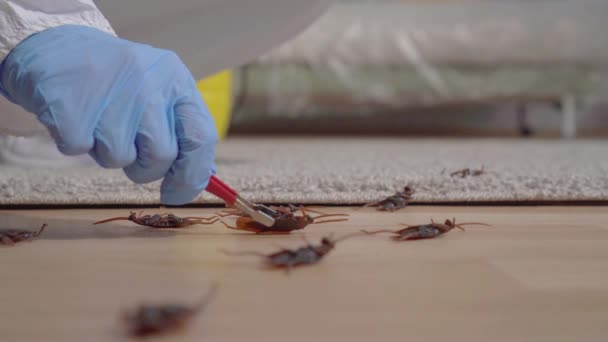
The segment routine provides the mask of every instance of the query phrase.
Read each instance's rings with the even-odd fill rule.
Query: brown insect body
[[[141,337],[165,333],[178,330],[183,328],[190,322],[194,315],[206,307],[217,290],[215,285],[209,293],[204,296],[200,302],[193,306],[189,306],[176,304],[160,305],[142,305],[132,312],[127,312],[123,314],[123,320],[128,326],[130,334],[134,336]]]
[[[394,211],[406,207],[409,203],[415,191],[410,187],[406,186],[403,191],[390,196],[380,201],[371,203],[364,206],[377,206],[378,210],[385,211]]]
[[[301,209],[292,204],[288,204],[287,206],[276,206],[264,207],[260,207],[259,211],[260,210],[266,214],[275,218],[285,215],[283,214],[294,213]],[[233,216],[248,217],[248,215],[238,209],[231,210],[226,210],[220,213],[216,213],[217,216],[222,217]]]
[[[180,217],[170,213],[138,216],[135,212],[131,212],[128,217],[116,217],[96,222],[93,224],[100,224],[120,220],[127,220],[143,226],[154,228],[181,228],[193,225],[202,224],[211,224],[217,222],[218,218],[212,217],[207,218],[201,217]]]
[[[448,232],[455,228],[460,229],[464,231],[463,225],[474,225],[472,224],[490,226],[484,223],[479,223],[473,222],[456,224],[455,219],[451,220],[447,219],[443,224],[435,222],[431,219],[431,223],[427,224],[411,226],[407,225],[402,229],[394,231],[388,230],[382,230],[370,232],[364,230],[363,232],[368,234],[387,233],[397,234],[392,238],[397,241],[414,240],[435,238]]]
[[[315,264],[320,261],[335,248],[337,242],[342,241],[348,238],[360,234],[351,234],[335,240],[330,237],[325,237],[321,239],[320,244],[316,245],[313,245],[305,239],[306,245],[295,249],[291,249],[283,248],[277,252],[270,254],[265,254],[258,252],[236,252],[222,251],[226,254],[231,255],[252,255],[262,257],[266,265],[271,268],[278,269],[284,269],[287,273],[294,267]]]
[[[468,176],[479,176],[485,173],[484,167],[483,165],[481,169],[473,170],[469,169],[471,168],[467,168],[453,172],[449,175],[453,177],[457,176],[461,178],[464,178]]]
[[[44,230],[47,226],[47,224],[43,224],[40,229],[36,232],[25,230],[10,229],[6,230],[0,230],[0,245],[13,246],[18,243],[29,240],[31,240],[39,236]]]
[[[257,222],[250,217],[241,213],[231,212],[223,216],[234,215],[239,216],[236,221],[236,226],[231,226],[222,221],[227,228],[232,229],[248,231],[258,234],[286,234],[296,230],[301,230],[311,224],[318,224],[332,222],[339,222],[348,220],[346,219],[336,219],[321,221],[316,221],[317,219],[329,217],[348,216],[347,214],[327,214],[301,207],[299,208],[291,205],[288,207],[273,207],[274,213],[270,213],[276,221],[272,227],[267,227]],[[313,217],[307,214],[307,211],[320,214],[319,216]],[[297,215],[297,210],[301,210],[302,216]]]
[[[265,233],[288,233],[295,230],[299,230],[304,228],[308,225],[313,223],[315,221],[309,216],[287,215],[275,218],[275,222],[272,227],[267,227],[254,220],[250,217],[246,216],[239,217],[236,222],[236,229],[253,232],[258,234]],[[235,227],[228,227],[231,228]]]

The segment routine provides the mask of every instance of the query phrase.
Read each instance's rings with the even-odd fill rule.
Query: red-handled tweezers
[[[268,214],[276,213],[275,211],[263,205],[255,204],[248,201],[239,196],[237,192],[215,176],[211,176],[209,183],[206,190],[225,201],[227,205],[234,207],[242,211],[258,222],[270,228],[275,222],[274,218]]]

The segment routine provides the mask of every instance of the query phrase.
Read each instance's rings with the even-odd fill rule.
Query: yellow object
[[[197,81],[197,88],[201,93],[214,119],[219,138],[221,141],[227,134],[230,123],[232,111],[232,88],[233,84],[232,77],[232,73],[230,70],[226,70],[204,79]]]

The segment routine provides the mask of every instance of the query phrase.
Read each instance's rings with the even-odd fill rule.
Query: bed
[[[562,113],[562,136],[573,137],[576,133],[576,115],[586,101],[599,94],[603,88],[608,54],[603,13],[608,13],[608,3],[596,1],[585,1],[574,3],[552,2],[429,2],[342,1],[331,8],[320,20],[299,36],[240,69],[240,82],[234,125],[246,125],[269,119],[342,118],[369,116],[390,112],[398,115],[403,108],[472,103],[518,103],[524,108],[528,103],[545,102],[554,104]]]

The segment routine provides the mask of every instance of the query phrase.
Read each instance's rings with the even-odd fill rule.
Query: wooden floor
[[[124,210],[0,211],[2,227],[36,229],[45,221],[50,227],[39,240],[9,248],[0,248],[0,341],[127,341],[119,317],[121,312],[142,302],[176,301],[193,303],[208,290],[212,281],[219,284],[218,294],[204,312],[180,335],[167,338],[172,341],[549,341],[608,341],[608,207],[426,207],[414,206],[396,213],[383,213],[368,209],[331,208],[323,211],[351,213],[350,221],[310,227],[303,231],[312,242],[332,232],[338,235],[366,228],[398,228],[400,223],[414,224],[454,217],[460,221],[480,221],[492,224],[493,228],[471,227],[465,232],[455,230],[435,240],[395,243],[385,235],[358,237],[345,241],[316,266],[296,269],[291,273],[263,270],[257,257],[229,257],[218,252],[218,248],[274,252],[278,246],[294,247],[302,244],[301,232],[285,236],[262,236],[230,231],[220,225],[203,226],[177,231],[150,231],[126,222],[92,227],[92,221],[125,214]],[[212,214],[210,210],[187,209],[174,211],[183,216]]]

